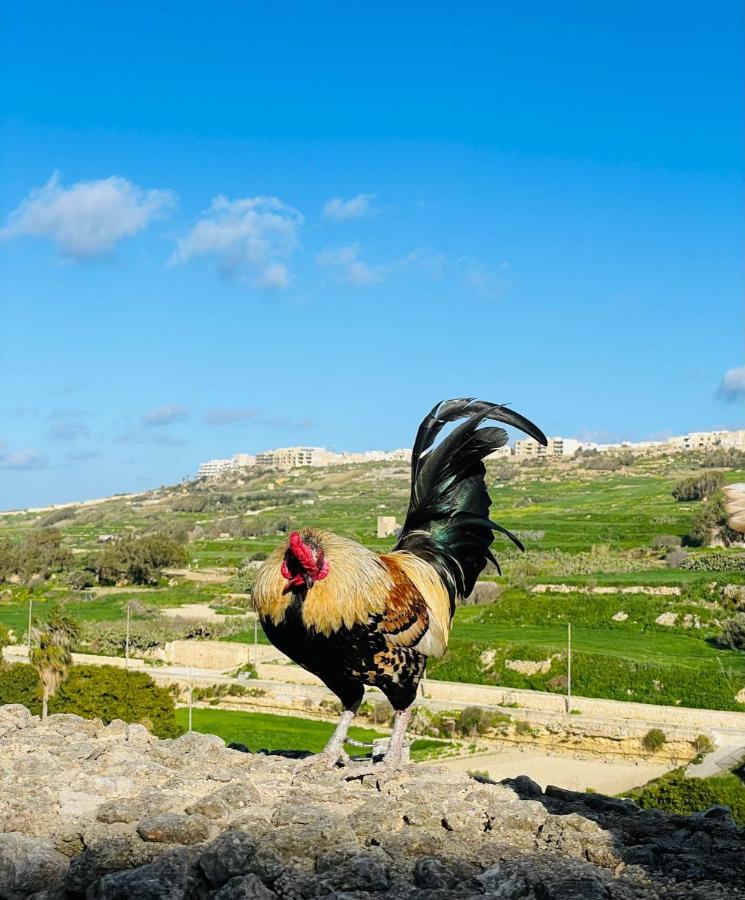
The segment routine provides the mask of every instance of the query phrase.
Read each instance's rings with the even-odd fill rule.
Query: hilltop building
[[[336,457],[333,464],[349,464],[369,462],[394,461],[411,462],[411,449],[400,448],[392,451],[373,450],[355,453],[345,452],[338,454],[332,454]]]
[[[545,447],[532,438],[528,438],[514,441],[513,455],[519,459],[554,457],[572,457],[582,445],[580,441],[572,438],[550,437]]]
[[[321,466],[329,464],[329,457],[334,456],[322,447],[291,447],[265,451],[256,455],[256,465],[261,468],[282,469],[289,469],[308,466]]]
[[[256,466],[256,457],[252,455],[243,453],[238,453],[233,455],[232,462],[234,468],[241,468]]]
[[[720,447],[727,448],[745,449],[745,429],[734,431],[694,432],[681,436],[670,438],[668,442],[677,449],[684,451],[706,450]]]
[[[256,465],[256,457],[248,454],[239,453],[228,459],[215,459],[209,460],[201,464],[197,473],[197,477],[202,477],[211,478],[218,477],[230,471],[250,467]]]
[[[745,429],[734,431],[694,432],[658,441],[599,443],[559,436],[549,437],[546,448],[530,437],[515,441],[513,446],[505,446],[492,453],[489,458],[513,458],[517,460],[544,459],[570,459],[580,450],[600,453],[626,451],[636,455],[667,454],[723,448],[736,448],[745,450]],[[249,468],[288,470],[303,467],[321,467],[333,465],[348,465],[372,462],[391,461],[410,463],[412,450],[407,448],[400,448],[392,451],[372,450],[360,452],[333,452],[323,447],[299,446],[269,450],[254,455],[238,453],[229,459],[213,459],[201,464],[197,473],[198,477],[219,477],[229,472]]]
[[[212,459],[201,464],[197,473],[197,477],[201,477],[212,478],[217,477],[229,471],[233,468],[233,463],[232,459]]]

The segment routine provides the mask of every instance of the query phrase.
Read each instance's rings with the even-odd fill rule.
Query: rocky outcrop
[[[385,784],[372,777],[347,781],[343,771],[295,773],[296,761],[281,755],[240,753],[212,735],[188,734],[174,740],[156,740],[141,725],[109,724],[58,714],[42,722],[20,706],[0,707],[0,897],[45,900],[148,898],[252,900],[372,900],[384,897],[453,900],[457,898],[629,900],[633,898],[745,898],[745,836],[722,807],[688,818],[641,810],[630,801],[549,788],[545,793],[527,777],[496,783],[415,765]]]

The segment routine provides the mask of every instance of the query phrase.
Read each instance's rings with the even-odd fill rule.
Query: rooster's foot
[[[390,753],[377,763],[357,764],[352,764],[345,776],[346,780],[362,779],[369,776],[374,776],[379,783],[384,783],[400,775],[406,765],[402,756],[390,758]]]
[[[299,761],[294,768],[293,777],[307,770],[325,771],[334,769],[337,765],[344,766],[349,764],[350,758],[345,750],[328,749],[316,754],[314,754]]]

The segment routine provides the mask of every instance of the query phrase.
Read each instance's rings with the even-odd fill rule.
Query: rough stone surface
[[[44,889],[58,887],[62,882],[69,866],[68,858],[56,850],[50,841],[40,838],[35,838],[12,832],[0,834],[0,896],[7,898],[21,897]]]
[[[227,748],[219,738],[196,734],[160,742],[138,727],[56,715],[42,722],[20,706],[0,707],[0,899],[109,900],[140,898],[239,900],[379,900],[396,897],[405,900],[554,900],[668,900],[745,898],[745,833],[720,806],[689,818],[640,809],[630,801],[552,787],[545,790],[524,776],[499,783],[429,767],[410,766],[388,782],[373,777],[346,781],[344,770],[296,773],[293,755],[250,754]]]

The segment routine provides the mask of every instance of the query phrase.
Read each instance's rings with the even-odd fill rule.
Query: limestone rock
[[[137,830],[142,840],[151,842],[189,845],[205,841],[209,836],[208,825],[203,817],[194,815],[180,815],[173,813],[162,813],[144,817],[137,826]]]
[[[294,755],[253,754],[227,749],[221,739],[195,733],[163,742],[137,727],[114,722],[107,726],[73,716],[51,716],[43,723],[19,706],[0,707],[0,898],[47,900],[143,898],[234,900],[393,900],[494,900],[733,900],[745,897],[745,831],[737,827],[727,809],[717,807],[689,817],[641,809],[631,801],[539,785],[524,776],[495,782],[431,767],[410,765],[394,778],[346,781],[344,770],[294,775]]]
[[[214,896],[214,900],[274,900],[277,896],[273,891],[266,887],[260,879],[254,874],[235,877],[223,886]]]
[[[23,897],[44,890],[53,890],[61,885],[69,866],[69,859],[55,849],[51,841],[40,838],[32,838],[15,832],[0,834],[0,897],[7,898]]]

